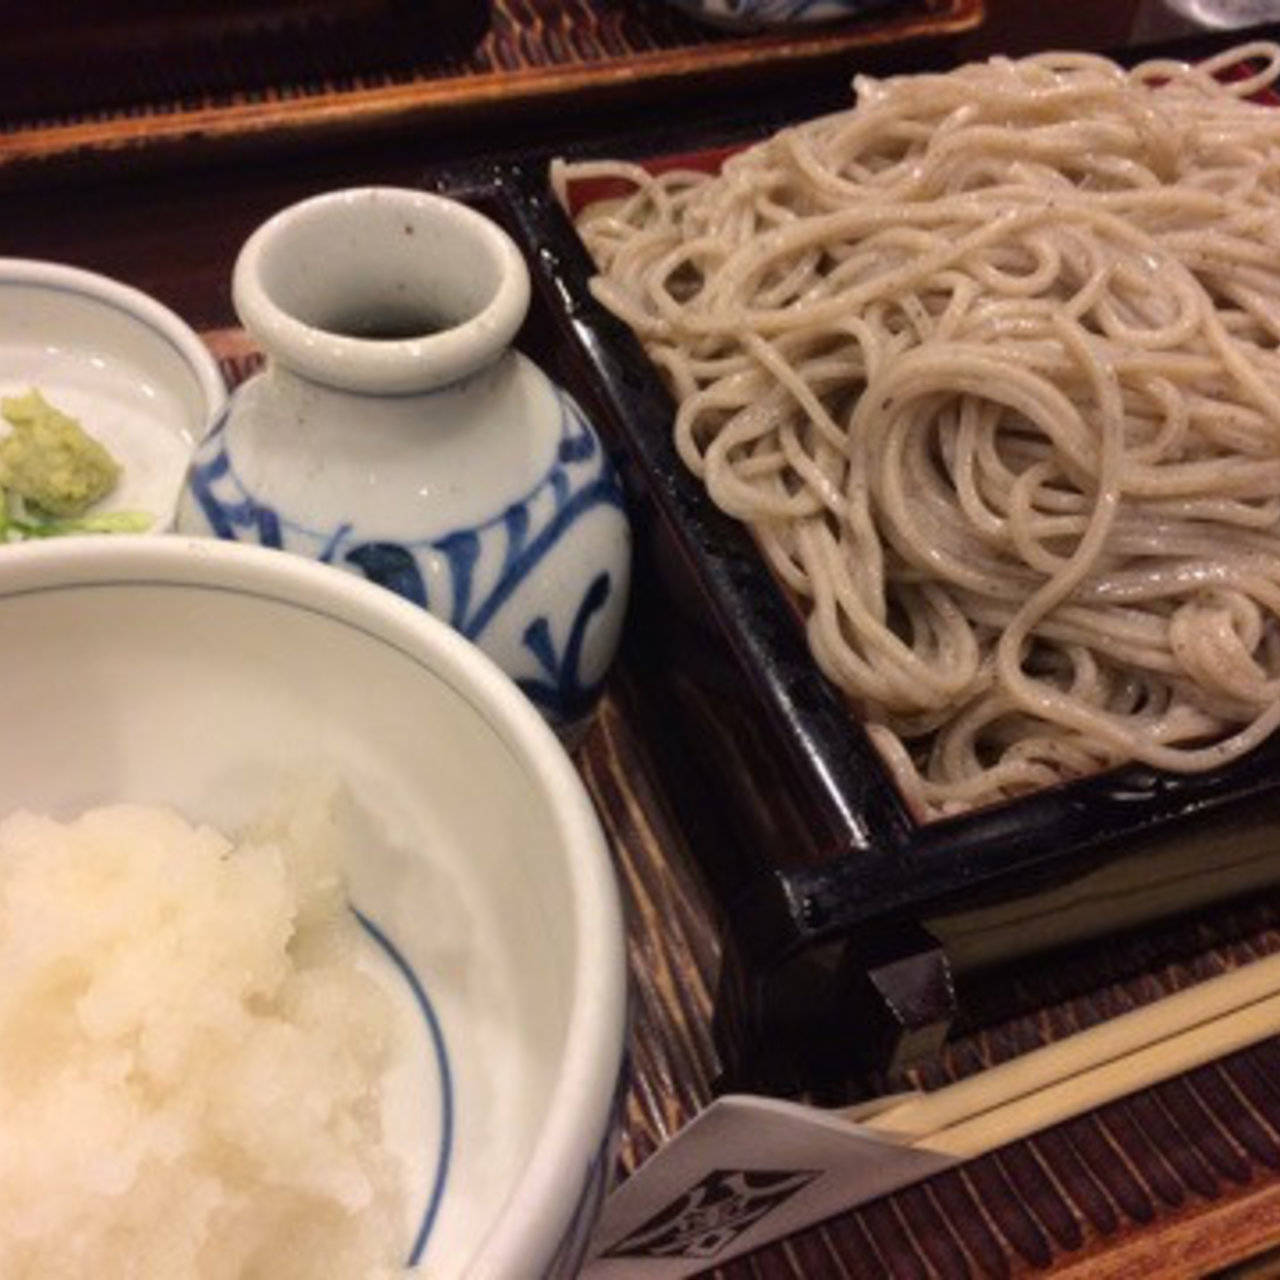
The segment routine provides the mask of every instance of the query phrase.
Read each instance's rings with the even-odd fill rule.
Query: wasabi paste
[[[0,416],[13,429],[0,440],[0,542],[81,532],[138,532],[147,528],[151,520],[141,513],[117,512],[86,516],[86,512],[115,489],[122,469],[104,446],[85,432],[78,421],[47,402],[38,390],[32,389],[26,395],[0,398]]]
[[[0,399],[0,415],[13,429],[0,443],[0,485],[49,516],[78,517],[115,488],[121,469],[105,448],[85,432],[79,422],[48,403],[37,389],[28,394]]]

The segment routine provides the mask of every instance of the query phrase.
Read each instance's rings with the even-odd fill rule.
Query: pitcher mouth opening
[[[268,355],[298,375],[334,388],[362,393],[407,394],[428,391],[465,378],[495,360],[512,342],[529,309],[529,272],[514,242],[494,221],[460,203],[431,193],[391,187],[362,187],[322,194],[280,211],[251,235],[239,254],[233,277],[233,302],[243,325]]]

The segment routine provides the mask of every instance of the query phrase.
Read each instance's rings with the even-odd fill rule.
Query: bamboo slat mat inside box
[[[394,26],[368,37],[385,43],[384,69],[370,67],[367,49],[359,71],[351,71],[352,48],[335,21],[297,19],[279,50],[209,34],[200,47],[166,59],[163,48],[130,58],[126,48],[114,48],[110,57],[80,59],[73,75],[42,77],[17,110],[15,89],[0,95],[0,163],[187,143],[349,133],[379,125],[456,123],[472,112],[507,113],[537,104],[581,103],[585,94],[641,94],[663,84],[702,94],[718,92],[717,75],[769,79],[791,69],[856,60],[857,53],[943,37],[972,29],[984,19],[984,0],[902,0],[858,19],[747,35],[711,30],[659,0],[493,0],[489,30],[470,53],[437,61],[425,57],[406,67],[396,55]]]
[[[1280,1211],[1280,1039],[1273,1039],[1094,1111],[707,1273],[719,1280],[964,1280],[981,1277],[1028,1277],[1049,1271],[1072,1280],[1168,1280],[1216,1275],[1222,1280],[1256,1280],[1280,1273]],[[647,745],[635,731],[625,654],[575,758],[611,842],[623,896],[633,997],[632,1067],[619,1160],[622,1177],[668,1140],[712,1098],[720,1068],[710,1028],[720,951],[716,921],[684,835],[662,793]],[[1280,952],[1280,894],[1145,932],[1141,940],[1098,944],[966,997],[968,1028],[954,1038],[941,1061],[905,1079],[858,1082],[883,1092],[905,1085],[935,1087],[967,1076],[1262,956]],[[238,329],[207,335],[232,387],[258,369],[261,360]]]

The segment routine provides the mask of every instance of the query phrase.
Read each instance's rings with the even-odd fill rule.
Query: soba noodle
[[[677,396],[676,447],[720,507],[749,524],[770,565],[802,609],[815,661],[853,699],[909,802],[928,816],[964,811],[1129,759],[1170,770],[1205,770],[1249,751],[1280,723],[1280,111],[1246,101],[1280,74],[1280,48],[1257,43],[1194,67],[1160,61],[1128,71],[1095,56],[1060,54],[967,66],[949,73],[857,82],[853,109],[788,129],[726,161],[717,176],[680,170],[656,177],[625,163],[557,165],[556,183],[603,174],[627,179],[630,193],[581,212],[577,223],[600,270],[596,295],[636,330]],[[1215,76],[1248,58],[1263,69],[1227,84]]]

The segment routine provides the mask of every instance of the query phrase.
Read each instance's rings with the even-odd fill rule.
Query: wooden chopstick
[[[993,1133],[1016,1124],[1014,1104],[1023,1099],[1036,1098],[1036,1107],[1067,1107],[1066,1115],[1085,1110],[1098,1103],[1067,1103],[1067,1099],[1095,1089],[1101,1101],[1137,1090],[1147,1083],[1190,1067],[1162,1068],[1167,1059],[1197,1065],[1229,1051],[1220,1035],[1237,1048],[1280,1030],[1280,953],[1247,964],[949,1086],[908,1099],[859,1122],[870,1130],[934,1148],[932,1138],[945,1131],[965,1129],[963,1143],[975,1142],[973,1125],[990,1113]],[[1239,1011],[1241,1018],[1228,1024],[1226,1019]],[[1053,1121],[1039,1121],[1032,1129]]]
[[[967,1159],[1005,1145],[1163,1080],[1190,1070],[1280,1032],[1280,993],[1162,1040],[1128,1055],[911,1142],[911,1146]]]

